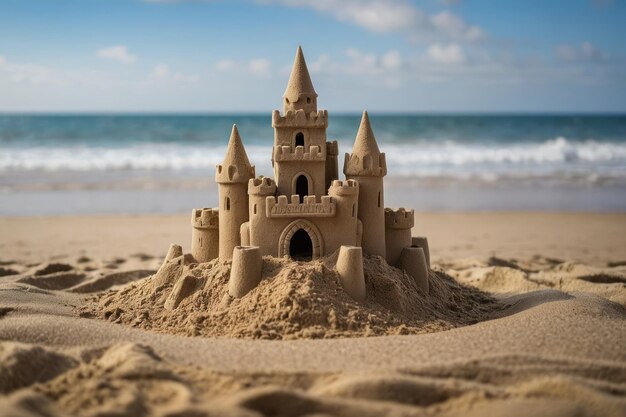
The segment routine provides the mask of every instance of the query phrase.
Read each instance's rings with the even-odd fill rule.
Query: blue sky
[[[263,112],[279,107],[297,44],[302,44],[321,106],[331,111],[352,112],[365,108],[377,112],[569,112],[626,111],[626,5],[618,0],[554,0],[550,1],[470,0],[194,0],[1,0],[0,5],[0,111],[203,112]]]

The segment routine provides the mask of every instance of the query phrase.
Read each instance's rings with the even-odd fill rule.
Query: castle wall
[[[321,197],[310,196],[300,203],[299,196],[280,196],[276,197],[259,193],[253,194],[258,190],[249,188],[253,193],[250,194],[250,220],[248,224],[249,236],[249,245],[260,247],[262,254],[278,257],[285,255],[288,250],[290,237],[300,228],[304,229],[310,235],[313,245],[318,245],[317,254],[314,247],[314,255],[324,256],[338,249],[342,245],[357,245],[358,213],[358,183],[352,182],[336,181],[331,189],[330,195]],[[256,213],[253,212],[256,203]]]

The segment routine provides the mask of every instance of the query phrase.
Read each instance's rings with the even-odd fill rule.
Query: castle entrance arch
[[[303,219],[298,219],[289,224],[283,231],[279,239],[279,257],[288,256],[295,260],[306,261],[319,258],[322,254],[322,239],[318,229],[314,224],[307,220]]]

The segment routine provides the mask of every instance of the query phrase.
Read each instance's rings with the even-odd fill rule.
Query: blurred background
[[[362,109],[368,109],[380,148],[387,154],[386,205],[404,205],[421,210],[471,211],[502,210],[626,211],[626,14],[624,2],[605,0],[556,1],[406,0],[193,0],[3,0],[0,4],[0,216],[76,214],[177,213],[216,204],[215,166],[223,157],[232,124],[237,123],[251,161],[259,174],[271,176],[271,110],[280,109],[296,47],[302,45],[321,108],[329,110],[328,138],[340,141],[340,167],[354,140]]]

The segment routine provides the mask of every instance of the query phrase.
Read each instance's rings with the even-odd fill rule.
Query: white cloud
[[[160,63],[154,67],[149,77],[148,81],[173,81],[179,83],[194,83],[199,81],[200,77],[196,74],[187,74],[180,72],[172,72],[167,64]]]
[[[164,78],[168,77],[170,73],[169,68],[166,64],[157,64],[153,70],[152,75],[156,78]]]
[[[443,64],[463,64],[466,60],[465,55],[461,47],[457,44],[450,44],[446,45],[438,44],[433,44],[428,47],[426,53],[428,58],[433,62]]]
[[[215,65],[215,68],[219,71],[229,71],[235,68],[236,64],[233,60],[227,59],[226,59],[218,61]]]
[[[130,53],[127,46],[123,45],[116,45],[114,46],[106,47],[98,50],[96,53],[98,57],[114,60],[126,64],[130,64],[136,62],[136,55]]]
[[[0,56],[0,80],[8,81],[13,84],[30,85],[40,85],[61,86],[67,83],[67,76],[45,66],[26,63],[15,63],[8,60],[3,56]]]
[[[413,40],[431,39],[443,36],[449,38],[466,41],[476,41],[485,37],[484,31],[476,26],[467,24],[462,18],[446,11],[430,16],[407,0],[256,0],[262,4],[279,4],[291,7],[304,7],[313,9],[321,13],[328,14],[340,21],[354,24],[373,32],[382,33],[400,32],[408,34]]]
[[[235,74],[241,74],[243,73],[257,77],[266,78],[272,75],[272,65],[270,60],[263,58],[256,58],[246,61],[238,61],[230,59],[224,59],[217,61],[214,65],[215,69],[220,72],[225,72]]]
[[[172,78],[175,82],[184,83],[195,83],[199,81],[200,77],[196,74],[187,74],[180,72],[175,72]]]
[[[382,56],[381,60],[382,62],[382,66],[387,69],[396,69],[400,67],[402,63],[401,57],[399,52],[395,50],[392,50]]]
[[[430,17],[430,19],[434,27],[451,38],[472,41],[477,41],[484,37],[484,32],[476,26],[469,26],[462,18],[447,11],[444,11]]]
[[[556,55],[560,60],[568,62],[600,62],[605,61],[609,58],[604,52],[597,48],[589,42],[584,42],[577,46],[573,45],[561,45],[556,48]]]
[[[249,72],[254,75],[261,77],[266,77],[270,75],[271,62],[269,60],[261,58],[256,58],[258,59],[253,59],[249,61],[248,68]]]

